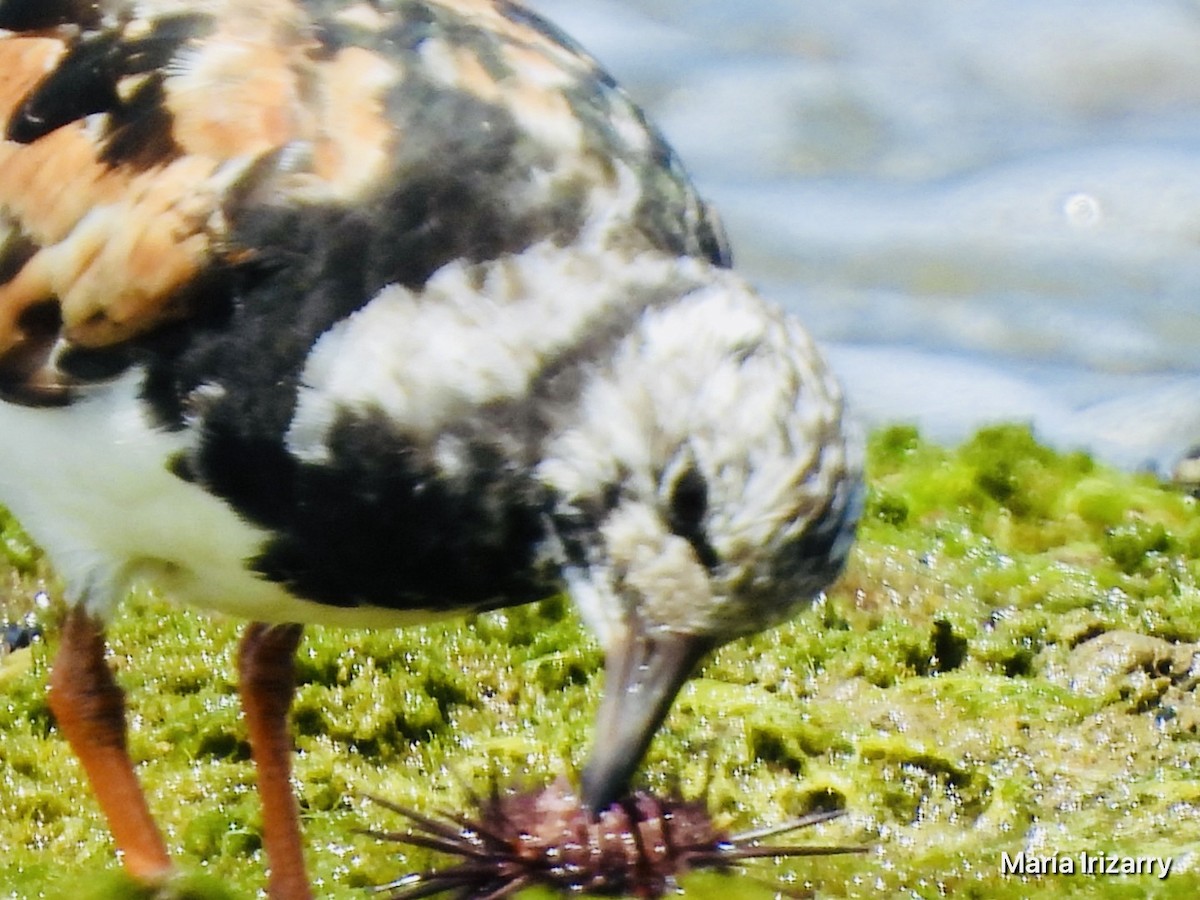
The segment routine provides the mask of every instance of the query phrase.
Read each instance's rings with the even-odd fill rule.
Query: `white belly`
[[[242,518],[222,500],[170,473],[168,459],[188,445],[192,433],[167,431],[153,427],[137,397],[141,373],[130,373],[93,395],[65,408],[28,408],[0,402],[0,504],[7,506],[45,550],[66,581],[71,601],[84,602],[93,614],[107,617],[132,581],[146,577],[160,584],[175,600],[253,620],[354,625],[399,625],[431,619],[426,612],[330,607],[300,599],[248,569],[245,562],[257,555],[268,533]]]

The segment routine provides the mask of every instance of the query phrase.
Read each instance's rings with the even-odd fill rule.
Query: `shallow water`
[[[726,220],[739,268],[773,297],[798,312],[825,345],[859,413],[869,421],[916,420],[930,436],[952,441],[980,423],[999,419],[1032,421],[1041,436],[1062,447],[1083,446],[1120,465],[1169,467],[1200,435],[1200,259],[1200,3],[1181,0],[830,0],[536,0],[532,4],[586,45],[648,109]]]

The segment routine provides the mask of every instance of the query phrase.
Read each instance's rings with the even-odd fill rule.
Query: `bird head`
[[[587,624],[598,636],[606,655],[606,682],[592,750],[583,774],[584,802],[600,812],[621,795],[678,692],[702,656],[732,639],[764,630],[789,618],[833,580],[847,556],[859,510],[861,448],[844,422],[840,389],[798,322],[763,301],[731,272],[713,269],[708,283],[644,311],[612,352],[589,373],[576,419],[550,443],[539,473],[556,499],[551,522],[564,579]]]

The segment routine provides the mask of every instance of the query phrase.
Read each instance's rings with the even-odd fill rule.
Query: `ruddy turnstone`
[[[858,448],[845,434],[839,389],[804,331],[733,275],[723,232],[662,139],[595,60],[544,20],[511,0],[0,0],[0,498],[42,544],[65,579],[70,602],[50,682],[57,724],[81,760],[130,873],[151,882],[172,869],[126,750],[122,693],[104,661],[104,625],[132,580],[152,578],[177,600],[251,619],[239,652],[239,683],[262,799],[272,898],[310,897],[289,773],[288,711],[301,622],[380,627],[525,602],[567,589],[606,651],[607,684],[582,788],[588,808],[601,812],[624,788],[690,669],[712,647],[783,621],[835,577],[848,549],[857,512]]]

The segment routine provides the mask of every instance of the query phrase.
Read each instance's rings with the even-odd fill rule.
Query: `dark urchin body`
[[[744,862],[765,857],[809,856],[864,852],[860,847],[763,844],[765,837],[812,826],[842,815],[839,810],[808,814],[777,829],[733,835],[717,827],[702,803],[663,798],[639,790],[593,818],[562,778],[543,790],[498,792],[476,800],[473,814],[446,814],[432,818],[373,796],[371,800],[409,819],[414,830],[403,832],[367,832],[378,838],[438,851],[460,859],[454,865],[408,876],[377,889],[391,900],[414,900],[449,892],[461,900],[500,900],[530,886],[552,887],[564,893],[635,897],[644,900],[662,897],[676,886],[677,876],[701,869],[730,870]]]

